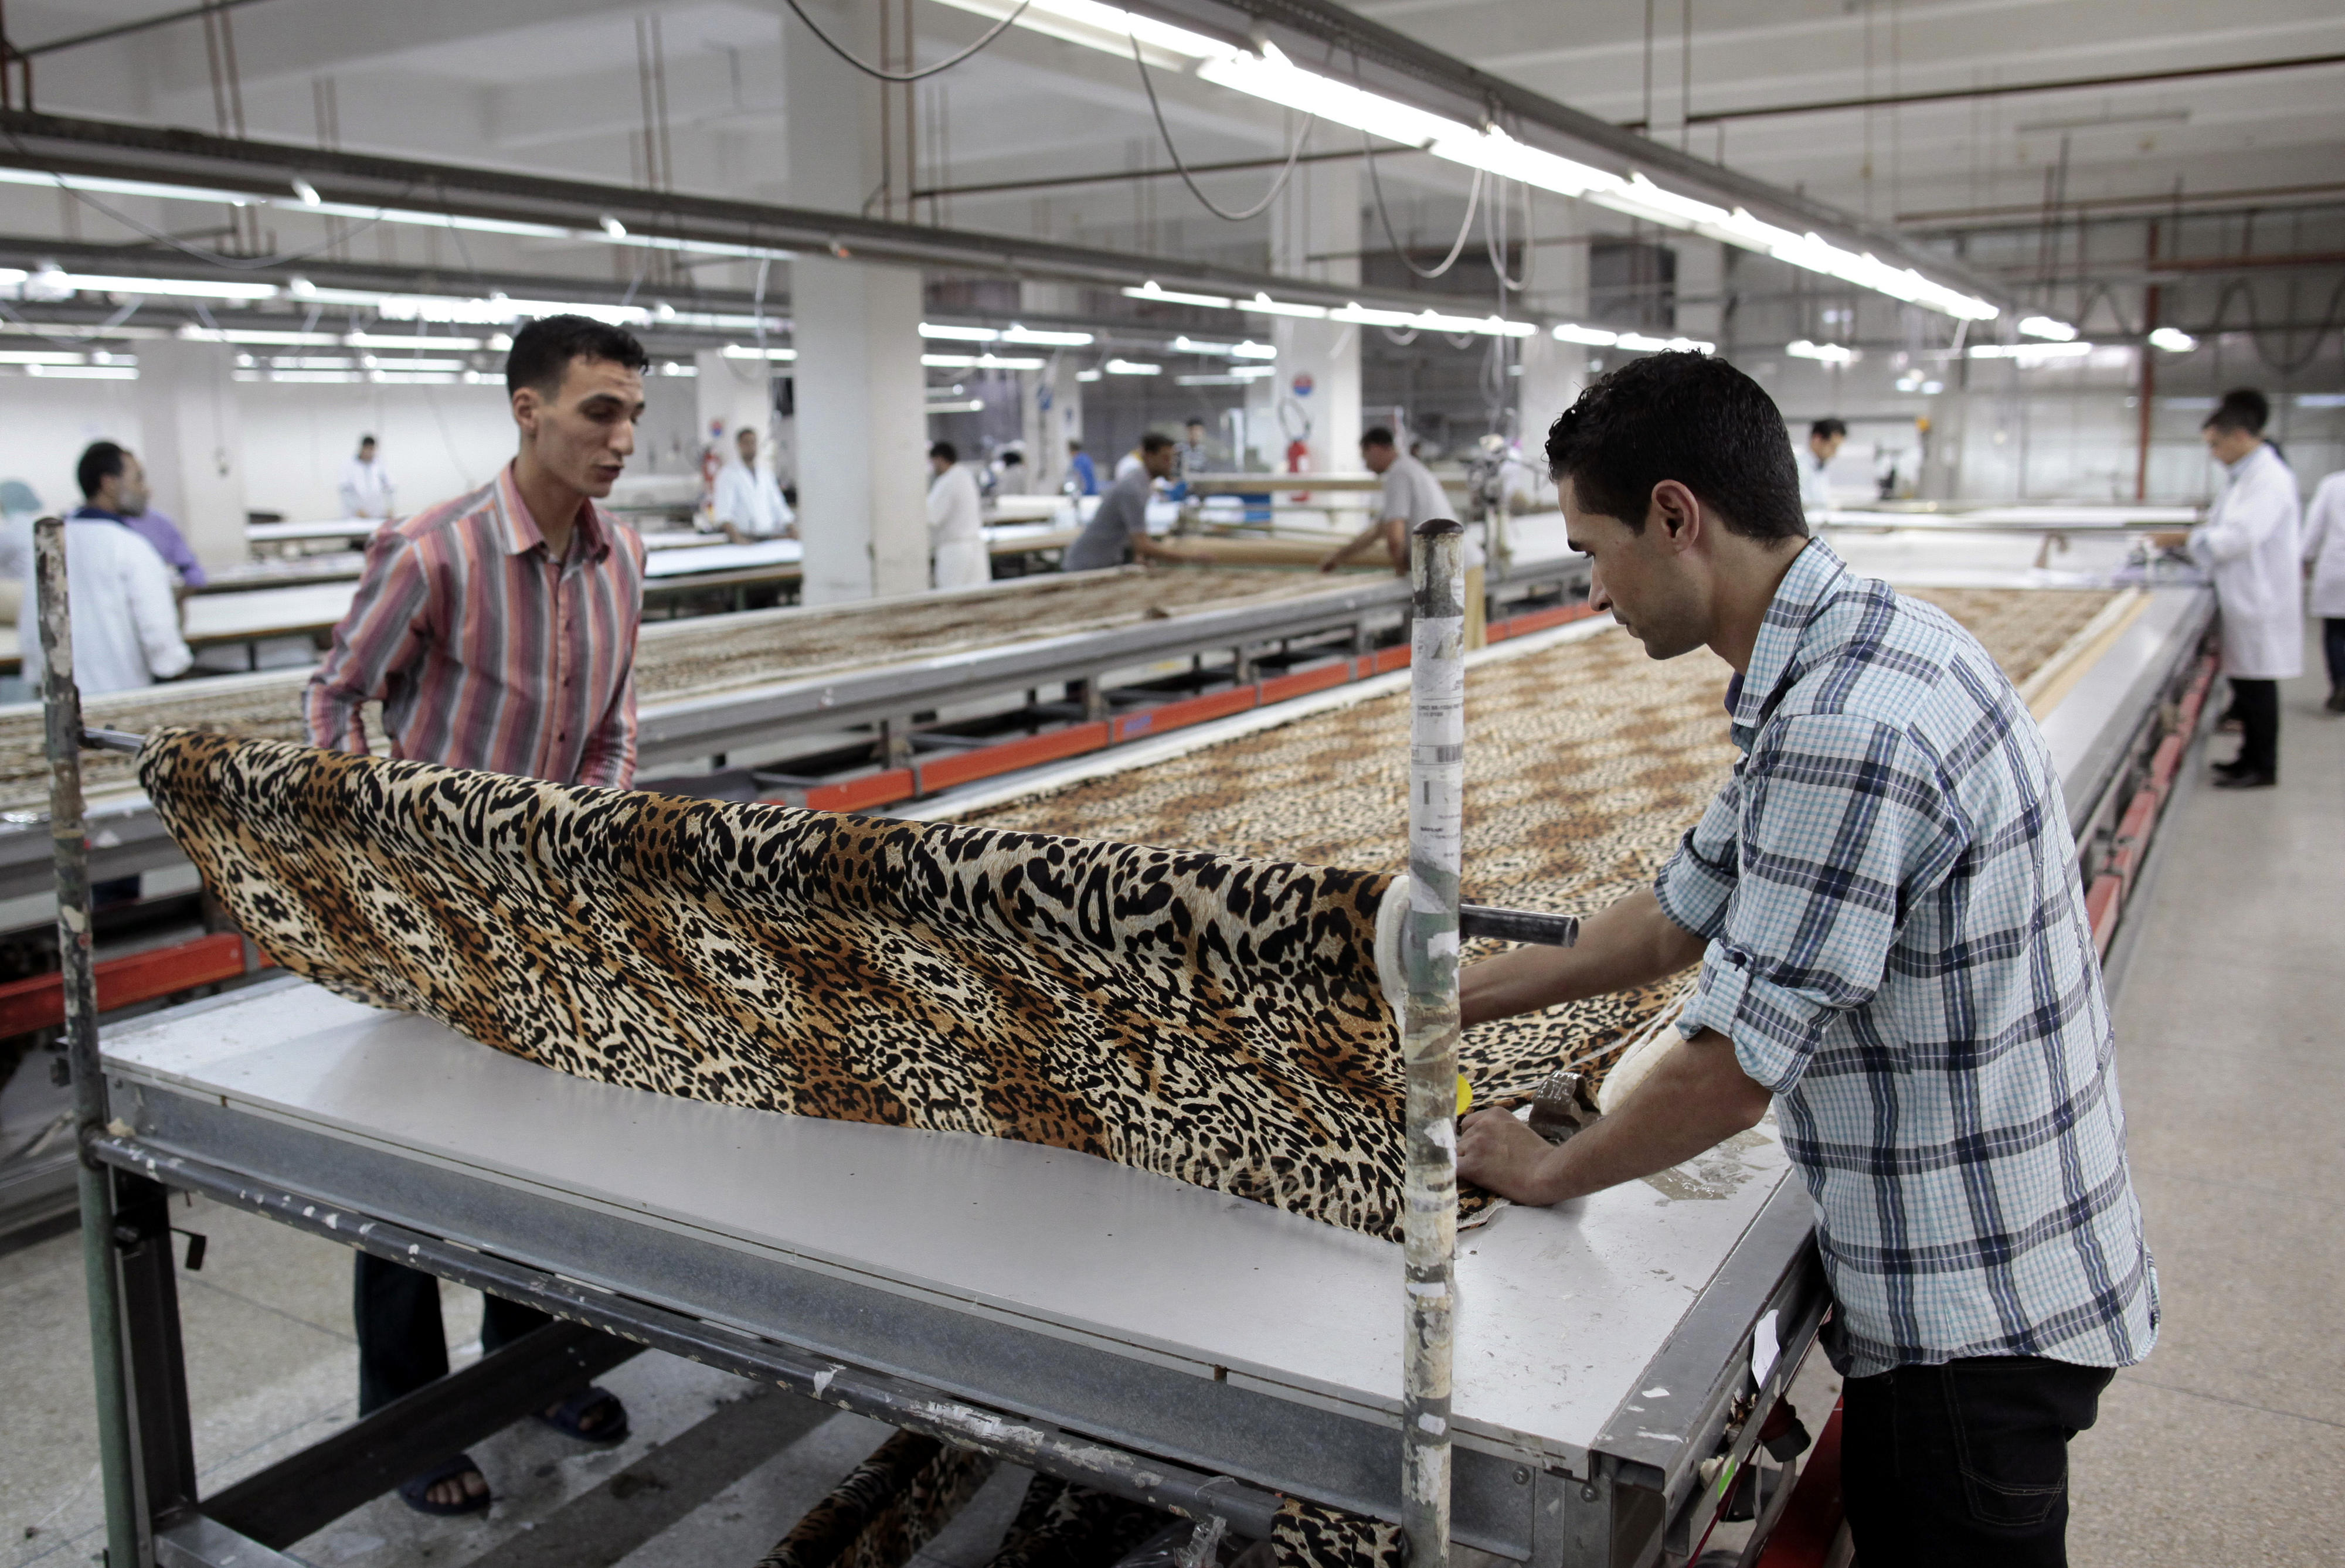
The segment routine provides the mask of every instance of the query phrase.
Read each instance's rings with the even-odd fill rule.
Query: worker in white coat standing
[[[2221,617],[2221,655],[2243,731],[2239,755],[2215,769],[2218,787],[2251,788],[2275,784],[2279,717],[2278,683],[2302,673],[2302,628],[2299,501],[2294,475],[2262,437],[2269,406],[2261,393],[2243,389],[2227,393],[2201,429],[2209,450],[2228,472],[2207,522],[2189,531],[2189,552],[2213,577]]]
[[[2302,542],[2304,557],[2311,580],[2309,612],[2322,619],[2323,651],[2331,689],[2324,705],[2328,713],[2345,714],[2345,470],[2330,474],[2321,481],[2305,514]]]
[[[941,589],[980,586],[990,580],[990,566],[982,528],[982,501],[976,479],[959,460],[957,449],[950,442],[939,441],[932,446],[929,456],[933,477],[928,498],[928,517],[933,560],[933,587]]]

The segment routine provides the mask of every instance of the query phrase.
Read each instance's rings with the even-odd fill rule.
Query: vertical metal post
[[[1412,1568],[1447,1568],[1449,1559],[1451,1469],[1450,1433],[1454,1319],[1453,1270],[1457,1230],[1456,1122],[1459,1014],[1457,971],[1462,826],[1464,712],[1462,529],[1455,520],[1431,520],[1418,526],[1414,538],[1411,757],[1408,814],[1412,895],[1401,937],[1408,996],[1403,1043],[1406,1096],[1405,1203],[1406,1311],[1403,1401],[1403,1522],[1410,1544]]]
[[[114,1239],[115,1209],[110,1172],[87,1153],[89,1141],[104,1133],[109,1115],[100,1066],[91,935],[91,895],[79,760],[82,726],[81,699],[75,682],[64,522],[45,517],[36,523],[36,572],[38,631],[44,663],[42,692],[50,789],[65,1037],[74,1088],[77,1141],[82,1151],[77,1178],[108,1554],[111,1568],[137,1568],[139,1543]]]

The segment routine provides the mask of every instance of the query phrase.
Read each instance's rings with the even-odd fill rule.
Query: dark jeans
[[[2114,1373],[2037,1358],[1979,1358],[1931,1366],[1910,1366],[1846,1382],[1843,1391],[1842,1480],[1846,1517],[1861,1568],[2059,1568],[2066,1563],[2067,1442],[2096,1419],[2097,1399]]]
[[[359,1414],[363,1416],[448,1373],[449,1362],[436,1277],[360,1251],[356,1256],[354,1306],[360,1356]],[[492,1352],[553,1320],[546,1313],[492,1296],[485,1299],[482,1341],[483,1353]]]
[[[2242,726],[2242,744],[2231,770],[2265,776],[2276,776],[2279,713],[2278,681],[2232,678],[2232,707],[2238,714]]]
[[[2332,689],[2345,689],[2345,617],[2324,617],[2323,622],[2323,645],[2327,669]]]

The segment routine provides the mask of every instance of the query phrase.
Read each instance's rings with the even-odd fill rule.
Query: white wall
[[[81,451],[94,440],[111,439],[135,450],[144,443],[135,404],[135,383],[0,375],[0,479],[17,478],[32,485],[46,508],[61,512],[80,501],[74,469]]]

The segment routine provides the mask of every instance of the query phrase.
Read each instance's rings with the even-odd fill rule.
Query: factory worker
[[[990,581],[990,563],[983,531],[982,501],[975,476],[959,461],[958,450],[951,442],[939,441],[931,447],[929,456],[932,476],[927,508],[933,566],[932,586],[938,590],[978,586]]]
[[[624,329],[578,315],[534,319],[514,334],[505,369],[517,455],[486,483],[376,531],[351,606],[304,693],[304,721],[311,745],[364,754],[371,748],[364,712],[378,701],[392,757],[573,784],[628,787],[636,762],[637,711],[633,668],[642,602],[645,547],[634,531],[599,503],[624,471],[645,407],[645,351]],[[362,1251],[356,1258],[355,1303],[360,1417],[445,1375],[449,1365],[436,1279]],[[397,1490],[411,1508],[437,1516],[484,1512],[492,1501],[486,1480],[470,1457],[458,1452],[402,1482]],[[609,1391],[592,1386],[542,1407],[538,1418],[574,1440],[605,1447],[628,1435],[627,1411]],[[491,1296],[484,1304],[481,1347],[491,1353],[551,1320],[539,1310]]]
[[[746,426],[736,432],[736,458],[726,462],[717,474],[712,507],[713,517],[734,544],[781,537],[795,537],[795,517],[773,474],[757,467],[758,439],[756,430]]]
[[[371,434],[361,436],[356,454],[343,464],[338,493],[344,516],[352,519],[387,519],[392,514],[393,485],[379,458],[376,440]]]
[[[135,455],[107,440],[86,448],[76,469],[86,502],[67,518],[66,535],[76,682],[85,696],[143,688],[186,673],[194,657],[182,638],[172,569],[130,521],[146,511],[147,492],[143,468]],[[20,632],[23,676],[36,692],[44,663],[27,590]]]
[[[1436,477],[1414,451],[1400,452],[1393,432],[1385,426],[1373,426],[1361,436],[1360,448],[1364,466],[1384,481],[1372,521],[1353,539],[1321,561],[1319,571],[1331,572],[1376,542],[1382,542],[1396,574],[1406,576],[1410,569],[1410,535],[1416,526],[1430,519],[1453,517],[1455,510]],[[1479,536],[1487,525],[1477,521],[1468,527],[1462,555],[1465,572],[1466,647],[1476,650],[1486,644],[1485,551]]]
[[[1069,492],[1077,496],[1093,496],[1101,493],[1096,466],[1080,440],[1070,440],[1067,444],[1069,455]]]
[[[1831,465],[1846,439],[1847,428],[1842,420],[1828,417],[1812,422],[1804,451],[1796,458],[1802,510],[1810,513],[1832,510],[1835,503],[1827,474]]]
[[[1141,442],[1141,467],[1119,480],[1103,498],[1092,518],[1061,556],[1061,570],[1071,572],[1102,569],[1140,560],[1203,562],[1210,558],[1160,544],[1147,531],[1147,510],[1153,494],[1153,482],[1170,477],[1177,460],[1177,446],[1169,436],[1152,432]]]
[[[1590,596],[1656,659],[1713,652],[1731,669],[1724,716],[1741,759],[1657,878],[1590,918],[1572,948],[1526,946],[1467,967],[1460,981],[1467,1026],[1698,974],[1676,1023],[1607,1077],[1604,1116],[1557,1146],[1500,1108],[1468,1117],[1458,1132],[1458,1178],[1522,1204],[1552,1205],[1669,1169],[1776,1115],[1781,1148],[1806,1184],[1834,1311],[1822,1341],[1843,1381],[1841,1486],[1857,1561],[1869,1564],[2053,1564],[2065,1562],[2068,1441],[2092,1424],[2113,1371],[2148,1354],[2158,1322],[2157,1289],[2127,1168],[2107,1007],[2053,755],[2017,693],[1977,641],[1939,612],[1854,572],[1808,530],[1779,412],[1761,388],[1723,359],[1666,351],[1632,360],[1590,385],[1548,437],[1571,545],[1592,558]],[[1556,1376],[1529,1349],[1518,1377]]]
[[[2311,580],[2309,611],[2322,621],[2323,648],[2330,689],[2323,707],[2330,713],[2345,713],[2345,470],[2324,478],[2305,514],[2303,552]]]
[[[2299,500],[2294,475],[2261,435],[2269,408],[2262,394],[2243,388],[2226,394],[2201,429],[2209,451],[2226,469],[2225,482],[2206,522],[2188,533],[2189,552],[2212,576],[2220,613],[2222,662],[2242,731],[2241,749],[2234,761],[2214,768],[2216,785],[2229,788],[2266,787],[2276,784],[2279,723],[2279,683],[2302,672],[2302,600]]]

